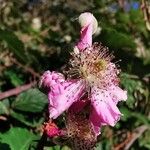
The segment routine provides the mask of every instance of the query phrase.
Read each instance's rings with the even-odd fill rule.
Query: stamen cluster
[[[110,55],[108,48],[103,46],[101,43],[94,43],[91,47],[87,47],[86,49],[81,52],[77,54],[73,52],[72,54],[72,58],[70,59],[69,64],[68,71],[65,71],[66,74],[69,79],[74,79],[76,78],[83,79],[86,81],[86,85],[92,87],[96,86],[97,87],[104,89],[111,85],[109,84],[118,85],[118,79],[117,75],[118,75],[120,71],[119,71],[114,63],[111,63],[111,61],[114,57],[111,53]]]
[[[67,124],[66,124],[68,136],[69,137],[72,149],[73,150],[94,150],[94,149],[96,142],[97,137],[94,132],[93,129],[92,125],[90,124],[88,119],[81,113],[79,113],[69,112],[67,116]]]

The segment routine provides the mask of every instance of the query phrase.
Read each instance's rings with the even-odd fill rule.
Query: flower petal
[[[91,106],[92,113],[91,111],[90,117],[91,118],[89,118],[94,130],[96,135],[98,136],[100,133],[101,124],[101,120],[97,118],[99,118],[98,112],[97,114],[96,110],[92,107]]]
[[[92,89],[91,101],[93,108],[90,118],[93,122],[93,124],[98,126],[101,125],[109,125],[114,126],[116,123],[120,118],[121,114],[119,110],[116,105],[111,98],[108,91],[95,88],[96,89]],[[97,122],[95,119],[93,118],[97,118]]]
[[[92,44],[92,24],[88,24],[88,25],[83,27],[81,30],[80,34],[81,34],[80,40],[77,44],[77,48],[80,50],[84,50],[86,48],[91,46]]]
[[[115,103],[117,104],[118,102],[122,100],[126,101],[127,99],[127,91],[122,90],[120,87],[116,86],[112,85],[114,86],[111,86],[109,90],[110,94],[110,95]]]
[[[40,86],[42,86],[50,89],[50,87],[56,85],[58,83],[64,82],[65,80],[64,76],[60,73],[54,72],[55,71],[49,72],[51,71],[45,71],[41,78],[40,82]]]
[[[51,87],[51,90],[48,95],[49,103],[49,110],[50,118],[56,119],[56,118],[71,106],[73,102],[75,102],[79,99],[82,94],[85,87],[85,83],[84,85],[83,81],[79,80],[80,81],[74,81],[76,82],[70,81],[68,82],[66,81],[62,83],[58,83],[54,86]]]

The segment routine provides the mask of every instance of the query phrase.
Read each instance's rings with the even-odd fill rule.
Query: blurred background
[[[121,81],[121,86],[128,91],[128,100],[125,102],[120,102],[119,105],[121,111],[124,115],[114,128],[107,126],[103,128],[97,144],[97,150],[146,150],[150,150],[150,88],[150,0],[89,0],[80,0],[76,1],[66,0],[0,0],[0,150],[34,150],[38,149],[51,150],[70,150],[65,144],[62,146],[56,145],[52,140],[42,136],[42,125],[47,118],[47,97],[38,87],[39,78],[42,73],[47,70],[56,70],[61,71],[66,62],[68,61],[69,55],[79,38],[79,33],[80,29],[77,18],[82,12],[88,11],[94,14],[98,21],[99,28],[93,39],[95,41],[100,42],[109,47],[110,51],[113,51],[116,57],[115,60],[121,60],[119,64],[122,71],[120,75]],[[63,118],[58,118],[59,127],[63,126]]]

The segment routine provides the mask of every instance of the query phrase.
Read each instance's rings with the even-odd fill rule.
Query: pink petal
[[[124,100],[124,101],[127,100],[127,91],[122,90],[120,87],[116,86],[111,86],[109,90],[111,96],[114,102],[117,104],[119,101]]]
[[[97,119],[100,117],[99,116],[95,109],[92,107],[91,110],[92,108],[92,113],[90,114],[90,118],[89,118],[94,130],[96,135],[98,136],[100,133],[101,123],[101,119]]]
[[[104,125],[109,125],[114,126],[120,118],[121,114],[119,110],[116,105],[111,98],[108,91],[99,89],[94,89],[93,91],[92,89],[92,94],[91,101],[93,108],[92,112],[90,116],[90,120],[92,121],[93,125],[99,127],[97,126]],[[97,121],[96,119],[97,117]]]
[[[55,119],[71,106],[73,102],[75,102],[79,99],[82,94],[85,87],[85,83],[84,85],[83,81],[69,82],[66,81],[64,82],[51,87],[51,90],[48,95],[49,103],[49,110],[50,118],[51,118]]]
[[[93,31],[92,26],[93,26],[92,23],[91,23],[87,25],[82,28],[80,34],[81,38],[80,36],[80,40],[77,44],[77,48],[80,50],[84,50],[86,48],[91,46],[92,44],[92,29]]]
[[[64,82],[65,80],[64,76],[60,73],[55,72],[53,71],[54,72],[47,71],[45,72],[44,73],[41,78],[40,82],[40,86],[46,87],[49,88],[52,86],[56,85],[58,83]]]

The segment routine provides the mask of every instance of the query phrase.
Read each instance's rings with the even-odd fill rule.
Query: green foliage
[[[30,146],[31,142],[38,139],[38,136],[35,135],[26,129],[22,128],[11,128],[11,129],[4,134],[5,133],[1,134],[0,133],[0,138],[2,143],[4,144],[4,143],[9,145],[9,149],[7,150],[11,149],[9,150],[28,150]]]
[[[3,101],[0,101],[0,114],[7,114],[8,116],[9,112],[9,100],[7,99]]]
[[[132,50],[134,53],[136,46],[133,40],[133,39],[130,35],[123,33],[117,31],[117,30],[110,28],[106,28],[104,27],[101,34],[102,35],[101,40],[103,42],[109,47],[113,49],[113,50],[124,49],[122,48]],[[117,41],[117,45],[116,43]]]
[[[66,146],[61,147],[59,146],[55,146],[51,147],[45,147],[45,150],[70,150],[70,148]]]
[[[146,116],[140,113],[134,111],[134,112],[124,107],[122,108],[121,109],[122,114],[124,114],[124,118],[123,116],[122,120],[126,121],[130,118],[135,118],[138,123],[142,123],[147,125],[150,126],[150,119]]]
[[[20,94],[12,104],[13,109],[19,110],[27,112],[37,113],[38,111],[38,113],[42,111],[45,107],[47,103],[47,96],[41,92],[37,89],[31,89],[27,91]]]
[[[22,84],[23,84],[23,82],[20,78],[17,73],[11,70],[6,70],[4,73],[4,74],[6,77],[7,78],[8,78],[13,86],[18,86]]]
[[[146,132],[144,135],[144,137],[140,138],[139,142],[142,148],[143,147],[146,149],[150,149],[150,139],[149,141],[150,135],[150,131]]]
[[[10,116],[24,124],[24,125],[32,127],[37,127],[41,125],[44,121],[44,118],[43,117],[31,114],[29,116],[29,113],[27,114],[19,112],[11,111],[10,114]]]
[[[0,28],[0,39],[4,41],[10,49],[19,60],[22,61],[26,62],[27,60],[27,58],[25,54],[24,45],[13,32],[5,30],[1,30]]]
[[[134,93],[140,91],[140,89],[144,88],[142,86],[142,85],[141,81],[136,79],[137,80],[132,79],[132,75],[126,74],[124,73],[123,75],[122,73],[121,82],[124,87],[128,92],[128,99],[126,103],[127,104],[129,108],[134,108],[134,106],[136,102],[137,99],[136,98],[134,95]]]

